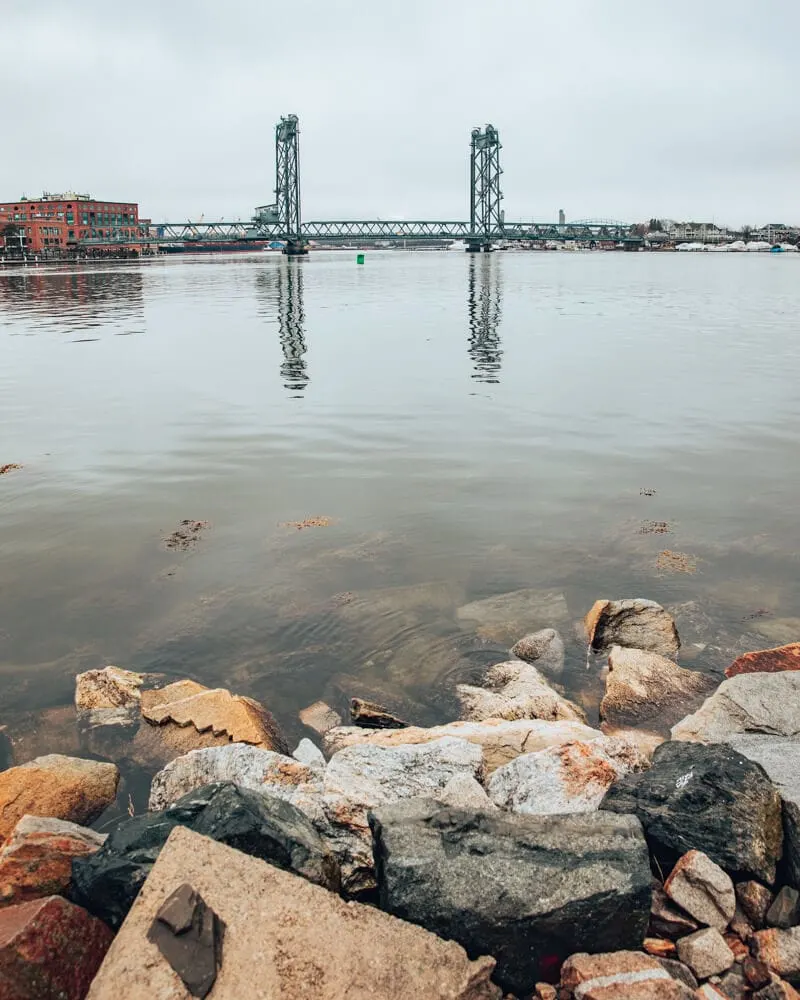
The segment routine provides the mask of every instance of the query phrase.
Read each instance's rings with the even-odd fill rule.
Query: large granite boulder
[[[600,705],[600,719],[613,726],[643,725],[666,733],[672,725],[684,716],[717,686],[717,682],[709,675],[683,668],[670,659],[653,652],[614,646],[608,656],[609,671],[606,677],[605,693]]]
[[[654,601],[639,598],[619,600],[597,600],[585,618],[585,629],[591,649],[596,652],[606,651],[615,645],[653,652],[665,656],[674,656],[680,648],[680,641],[674,619],[666,610]]]
[[[733,736],[749,733],[758,733],[790,737],[800,737],[800,672],[785,671],[776,673],[742,673],[725,680],[697,711],[683,719],[672,728],[672,740],[690,740],[708,743],[727,742]]]
[[[586,723],[584,711],[558,693],[535,666],[522,660],[511,660],[493,665],[486,673],[481,686],[462,684],[456,685],[456,693],[460,706],[462,719],[470,721],[483,721],[489,719],[505,719],[509,720],[533,718],[553,721],[568,720]]]
[[[460,946],[363,904],[343,902],[339,897],[293,875],[182,828],[174,829],[93,983],[86,1000],[187,1000],[186,987],[148,935],[158,912],[177,886],[188,883],[225,925],[221,964],[210,996],[215,1000],[253,1000],[270,997],[292,1000],[417,1000],[500,1000],[500,991],[490,980],[495,960],[483,956],[471,961]]]
[[[447,808],[420,799],[377,808],[370,814],[381,908],[463,945],[471,956],[487,951],[497,958],[496,980],[507,991],[529,996],[537,980],[573,952],[586,949],[609,950],[641,947],[650,913],[651,879],[647,849],[638,820],[631,816],[615,817],[601,813],[543,817],[467,811]]]
[[[53,817],[84,825],[93,822],[115,800],[120,773],[114,764],[54,754],[50,754],[0,772],[0,839],[9,835],[19,820],[25,815]]]
[[[330,757],[348,746],[362,745],[392,747],[430,742],[447,737],[462,739],[482,748],[485,773],[490,774],[498,767],[520,755],[577,740],[584,741],[603,737],[601,731],[575,721],[517,720],[504,720],[491,719],[481,722],[460,721],[428,728],[410,727],[400,730],[369,731],[354,727],[338,727],[327,732],[323,738],[323,748]]]
[[[335,859],[306,816],[290,803],[226,783],[205,786],[187,794],[163,812],[149,813],[121,822],[111,833],[101,849],[92,856],[73,860],[71,898],[114,928],[120,926],[170,833],[177,826],[183,826],[285,869],[291,870],[327,888],[336,889],[339,884],[339,870]]]
[[[741,879],[752,878],[773,883],[783,846],[780,797],[761,767],[728,746],[667,742],[656,748],[650,770],[628,774],[610,787],[600,809],[635,814],[641,820],[651,851],[665,870],[672,867],[679,856],[693,849],[701,850],[730,874]]]
[[[616,779],[632,771],[648,767],[649,759],[632,743],[611,737],[601,737],[591,741],[581,742],[577,741],[519,756],[493,773],[488,784],[488,794],[496,805],[522,813],[539,815],[593,811],[598,808],[607,790]]]

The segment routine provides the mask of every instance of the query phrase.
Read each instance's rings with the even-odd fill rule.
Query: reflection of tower
[[[285,388],[295,391],[300,397],[309,382],[304,355],[307,349],[304,331],[303,286],[303,265],[299,260],[289,257],[278,266],[278,280],[277,297],[280,341],[284,359],[280,369]]]
[[[499,261],[492,255],[470,256],[468,260],[468,306],[470,331],[469,338],[469,352],[474,368],[472,378],[487,383],[499,383],[502,353],[500,336],[498,332],[501,316],[501,293]]]

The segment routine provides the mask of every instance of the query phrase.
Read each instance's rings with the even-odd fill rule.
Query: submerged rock
[[[535,664],[539,669],[552,676],[559,676],[564,669],[565,651],[563,640],[555,629],[547,628],[525,636],[517,642],[510,650],[511,656],[529,663]]]
[[[642,944],[650,907],[650,873],[646,846],[637,819],[600,814],[541,817],[463,811],[416,800],[377,808],[370,813],[381,907],[462,945],[473,955],[487,950],[497,958],[496,981],[508,991],[528,996],[544,970],[550,971],[554,962],[586,947],[613,950]]]
[[[540,815],[594,811],[598,808],[607,790],[616,779],[632,770],[645,768],[649,761],[631,744],[605,736],[588,742],[573,742],[522,755],[494,771],[488,785],[489,796],[496,805],[516,812]]]
[[[665,732],[715,688],[717,682],[708,675],[682,668],[673,661],[659,654],[615,645],[608,655],[609,671],[606,678],[605,693],[600,705],[600,719],[615,726],[625,726],[646,724]]]
[[[300,711],[299,716],[302,723],[321,735],[329,730],[342,724],[342,717],[326,703],[322,701],[318,701]]]
[[[672,616],[662,607],[654,601],[638,598],[621,600],[597,600],[585,618],[585,627],[590,647],[596,652],[606,651],[615,645],[653,652],[665,656],[674,656],[680,648],[680,639]]]
[[[584,741],[602,737],[604,733],[574,721],[551,722],[542,720],[502,720],[490,719],[483,722],[460,721],[430,728],[412,727],[395,731],[367,731],[354,727],[343,727],[329,731],[323,739],[324,750],[330,756],[349,746],[360,745],[381,746],[385,747],[425,743],[446,737],[463,739],[482,748],[485,772],[488,776],[498,767],[520,755],[576,740]]]
[[[0,772],[0,839],[8,836],[21,818],[25,815],[54,817],[83,825],[93,822],[115,800],[120,773],[114,764],[51,754]]]
[[[482,687],[460,684],[455,689],[461,708],[462,718],[469,721],[483,721],[487,719],[505,719],[509,720],[532,718],[554,721],[571,720],[586,723],[586,717],[581,708],[566,699],[553,689],[536,667],[521,660],[511,660],[491,667],[487,672]]]
[[[165,811],[137,816],[122,822],[113,830],[100,850],[92,856],[73,860],[71,898],[114,928],[120,926],[172,830],[181,825],[280,867],[291,870],[330,889],[339,888],[339,870],[335,859],[304,814],[289,803],[228,783],[205,785],[187,794]]]
[[[563,594],[557,591],[527,588],[493,596],[458,607],[457,617],[464,625],[491,632],[492,637],[498,641],[515,641],[515,637],[528,632],[533,628],[550,626],[568,621],[569,615],[567,603]]]
[[[118,1000],[123,983],[125,1000],[183,997],[186,991],[147,935],[157,912],[176,886],[187,881],[225,925],[223,960],[211,996],[216,1000],[247,1000],[253,996],[346,1000],[500,1000],[500,991],[490,980],[495,961],[487,956],[471,961],[460,946],[366,905],[344,902],[335,895],[258,860],[179,827],[171,835],[94,982],[88,1000]]]
[[[761,767],[728,746],[667,742],[656,748],[650,770],[629,774],[612,785],[601,804],[601,809],[636,814],[642,822],[651,851],[663,868],[671,867],[677,857],[692,849],[701,850],[731,875],[773,882],[783,846],[780,798]]]
[[[683,719],[672,728],[672,739],[710,743],[727,742],[738,734],[757,733],[789,737],[800,737],[800,672],[785,671],[780,673],[740,674],[725,680],[697,711]]]
[[[352,724],[362,728],[381,729],[395,729],[407,727],[409,724],[395,716],[382,706],[370,701],[358,698],[352,698],[350,706],[350,716]]]
[[[777,672],[789,670],[800,670],[800,642],[793,642],[789,644],[769,649],[756,651],[747,653],[735,660],[725,671],[726,677],[731,677],[744,673],[752,673]]]

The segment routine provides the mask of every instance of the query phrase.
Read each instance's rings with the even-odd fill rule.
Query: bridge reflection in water
[[[305,328],[304,292],[303,283],[304,279],[302,259],[288,257],[279,259],[274,266],[256,272],[256,288],[259,295],[265,302],[267,307],[264,312],[270,322],[275,320],[277,314],[279,341],[283,357],[280,366],[280,377],[291,398],[301,398],[310,380],[307,370],[306,354],[308,349]]]
[[[498,261],[493,254],[483,254],[479,256],[470,255],[468,262],[468,286],[469,352],[473,365],[472,378],[480,382],[497,384],[500,380],[501,362],[503,353],[498,329],[501,321],[502,305],[501,273]]]

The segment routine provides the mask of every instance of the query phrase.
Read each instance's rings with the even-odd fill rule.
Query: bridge
[[[632,236],[628,224],[611,220],[585,220],[569,223],[506,222],[502,204],[500,153],[501,145],[498,130],[490,124],[472,130],[470,140],[470,216],[468,221],[351,220],[302,222],[300,190],[299,123],[297,115],[287,115],[275,127],[275,203],[258,207],[250,221],[186,222],[151,223],[150,230],[138,242],[149,244],[200,244],[251,241],[255,244],[274,241],[283,244],[283,252],[290,256],[306,255],[310,243],[336,246],[353,242],[419,243],[463,241],[470,252],[491,251],[498,242],[582,241],[591,246],[601,242],[621,244],[632,249],[642,244],[641,238]],[[115,240],[83,240],[83,245],[113,245]]]

